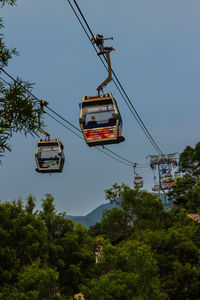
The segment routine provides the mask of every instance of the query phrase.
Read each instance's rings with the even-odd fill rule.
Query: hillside
[[[85,226],[89,228],[89,226],[93,225],[97,222],[100,222],[102,217],[103,211],[107,209],[111,209],[117,206],[115,205],[117,204],[106,203],[99,206],[91,212],[85,216],[73,216],[67,215],[66,218],[70,219],[77,223],[83,224]]]
[[[96,222],[100,222],[102,217],[103,211],[107,209],[111,209],[117,206],[116,204],[112,204],[109,202],[110,203],[105,203],[99,206],[91,212],[85,216],[76,216],[66,215],[66,218],[73,220],[75,223],[79,223],[87,227],[88,229],[92,224],[93,226]],[[164,198],[164,197],[161,193],[160,197],[163,201],[164,204],[167,209],[169,209],[170,205],[170,204],[167,200],[165,203]],[[151,193],[154,194],[156,193]]]

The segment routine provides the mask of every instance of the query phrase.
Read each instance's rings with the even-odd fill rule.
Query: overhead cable
[[[132,103],[125,90],[117,77],[115,73],[112,68],[112,74],[113,74],[116,81],[113,78],[113,81],[118,90],[135,118],[137,122],[152,145],[156,151],[162,155],[163,155],[162,151],[161,150],[151,135],[149,131],[142,120]],[[85,28],[83,24],[77,14],[75,10],[70,1],[71,0],[68,0],[69,3],[78,20],[91,43],[97,54],[98,52],[96,48],[92,42],[92,40],[94,37],[94,35],[80,8],[77,3],[76,0],[73,0],[81,16],[89,31],[91,35],[91,39]],[[107,67],[104,63],[101,57],[99,55],[99,57],[103,63],[105,68],[107,69]],[[107,57],[103,56],[105,61],[107,62],[106,58]],[[122,92],[120,90],[121,87]],[[117,80],[117,84],[116,82]],[[125,94],[125,98],[124,96]]]
[[[132,166],[133,162],[130,161],[126,159],[105,147],[105,150],[109,151],[109,152],[118,157],[121,159],[122,159],[122,161],[105,152],[104,150],[100,149],[97,147],[94,148],[103,153],[109,157],[125,165],[133,167]],[[22,87],[26,93],[30,95],[40,103],[41,100],[24,87],[23,85],[7,72],[2,68],[0,69],[11,79]],[[54,110],[49,107],[49,105],[44,106],[51,111],[53,113],[60,118],[69,125],[75,129],[79,132],[82,133],[82,131],[65,118],[59,114]],[[67,126],[61,122],[57,119],[47,112],[46,112],[49,116],[59,123],[68,130],[83,140],[84,140],[84,138],[72,130]],[[0,77],[6,84],[10,85],[9,83],[2,78]],[[131,163],[129,164],[125,163],[127,162]]]

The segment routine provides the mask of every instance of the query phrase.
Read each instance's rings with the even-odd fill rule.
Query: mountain
[[[85,216],[74,216],[66,215],[66,218],[69,219],[73,220],[75,223],[79,223],[82,224],[88,228],[89,228],[89,226],[93,225],[97,222],[100,222],[102,218],[103,211],[107,209],[111,209],[117,206],[116,204],[106,203],[99,206],[91,212]]]
[[[99,206],[91,212],[85,216],[74,216],[66,215],[66,218],[69,219],[73,220],[75,223],[79,223],[82,224],[88,228],[92,225],[95,225],[96,222],[100,222],[102,218],[103,212],[104,210],[108,209],[108,210],[118,206],[114,203],[114,204],[109,203],[106,203]],[[167,198],[166,200],[163,194],[160,194],[160,198],[161,198],[165,207],[169,210],[170,208],[171,203],[170,203]],[[153,194],[155,194],[154,192]]]

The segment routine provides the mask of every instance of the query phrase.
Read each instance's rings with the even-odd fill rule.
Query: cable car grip
[[[41,118],[41,113],[45,113],[44,109],[45,108],[43,107],[48,105],[48,102],[44,100],[41,100],[40,103],[40,110],[38,112],[38,127],[40,132],[46,135],[46,136],[49,142],[50,140],[50,134],[45,131],[41,128],[41,120],[40,116]]]

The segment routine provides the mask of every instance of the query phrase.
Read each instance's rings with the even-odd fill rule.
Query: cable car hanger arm
[[[50,134],[45,131],[41,128],[41,113],[45,113],[44,109],[45,108],[43,107],[48,105],[48,102],[44,100],[41,100],[40,103],[40,110],[38,112],[38,127],[40,132],[46,135],[46,136],[49,142],[50,140]]]
[[[94,44],[95,43],[98,47],[100,51],[97,54],[98,56],[106,54],[106,59],[108,66],[108,77],[99,85],[97,89],[98,93],[98,96],[100,96],[100,91],[104,92],[103,91],[103,89],[112,79],[112,72],[110,56],[110,52],[115,50],[115,48],[113,47],[104,47],[104,40],[113,39],[112,37],[110,38],[103,38],[103,35],[97,34],[97,36],[96,34],[92,40]]]

